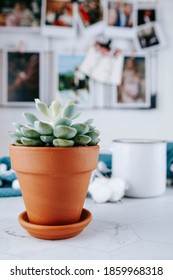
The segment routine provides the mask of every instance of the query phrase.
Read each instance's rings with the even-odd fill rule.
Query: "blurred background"
[[[86,24],[82,26],[82,22],[81,18],[77,19],[78,13],[78,8],[75,3],[74,10],[74,16],[70,27],[76,30],[76,35],[70,38],[70,30],[65,29],[66,36],[56,35],[56,30],[51,29],[50,34],[44,35],[44,28],[51,27],[46,22],[46,16],[48,12],[46,9],[46,1],[32,1],[32,7],[28,1],[23,1],[28,11],[25,10],[26,15],[30,14],[31,19],[29,23],[25,22],[17,26],[7,26],[5,22],[4,17],[11,12],[13,7],[9,6],[11,1],[1,1],[0,8],[0,102],[0,156],[9,156],[9,146],[11,142],[8,131],[12,129],[12,121],[22,122],[21,113],[29,110],[34,111],[34,107],[30,99],[11,100],[9,96],[9,63],[14,59],[14,55],[10,57],[9,52],[15,53],[23,53],[23,60],[32,58],[32,61],[27,61],[26,65],[22,69],[20,75],[22,82],[26,81],[26,76],[31,75],[26,73],[29,62],[33,80],[37,76],[36,91],[32,98],[38,97],[47,102],[51,102],[54,98],[58,97],[57,74],[57,54],[87,54],[89,48],[98,40],[106,42],[111,38],[112,48],[123,50],[124,53],[133,55],[143,52],[149,56],[149,66],[147,74],[149,78],[145,80],[150,88],[150,94],[154,95],[155,101],[152,109],[152,104],[146,108],[124,108],[105,106],[108,96],[112,90],[112,86],[103,84],[96,81],[91,86],[94,96],[93,106],[83,109],[81,118],[86,119],[91,117],[95,119],[95,124],[101,132],[101,148],[105,150],[111,149],[112,140],[118,138],[146,138],[163,139],[167,141],[173,141],[173,88],[172,84],[173,62],[173,35],[172,31],[173,21],[173,0],[158,1],[130,1],[136,16],[138,15],[139,3],[144,4],[147,10],[148,5],[153,4],[154,8],[158,9],[157,20],[163,30],[164,40],[160,34],[158,39],[163,42],[158,49],[154,49],[150,51],[138,49],[136,42],[136,38],[134,34],[139,26],[140,22],[134,17],[133,25],[122,27],[124,35],[120,36],[118,31],[109,29],[107,35],[103,32],[110,27],[106,17],[99,13],[99,22],[101,19],[102,29],[96,19],[91,29],[86,30]],[[37,69],[34,75],[33,59],[31,54],[36,55],[37,65]],[[104,1],[103,6],[103,12],[108,11],[107,4],[111,4]],[[21,66],[19,61],[15,61],[16,71],[18,71]],[[30,54],[28,58],[25,56],[28,51]],[[110,28],[118,28],[115,24]],[[31,93],[36,89],[30,88]],[[62,28],[58,34],[64,32]],[[97,9],[96,5],[91,9]],[[17,81],[18,87],[21,82]],[[51,28],[57,28],[56,25]]]

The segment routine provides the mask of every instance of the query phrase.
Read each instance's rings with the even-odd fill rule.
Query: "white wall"
[[[172,84],[173,78],[173,35],[172,31],[173,21],[172,13],[173,9],[173,0],[166,0],[164,1],[160,1],[161,15],[161,20],[163,24],[163,27],[166,33],[168,42],[167,47],[159,52],[158,69],[158,73],[159,77],[158,82],[158,86],[159,90],[158,95],[158,105],[156,109],[148,110],[119,110],[115,109],[111,110],[84,110],[82,116],[83,119],[93,117],[95,120],[95,124],[99,129],[101,133],[101,147],[106,148],[110,147],[113,138],[129,137],[136,138],[134,137],[149,138],[159,138],[169,140],[173,140],[173,88]],[[28,41],[26,47],[29,49],[34,49],[49,50],[50,45],[56,49],[60,47],[62,48],[62,41],[54,40],[52,45],[50,41],[35,34],[27,35],[27,37],[22,34],[5,34],[0,33],[0,48],[8,47],[10,45],[17,45],[20,40]],[[11,121],[21,122],[21,113],[28,109],[24,108],[8,108],[0,107],[0,156],[7,155],[9,154],[9,144],[12,142],[8,135],[8,131],[12,129]],[[65,43],[66,47],[69,43]],[[73,41],[69,44],[72,45]],[[0,86],[2,84],[0,80]],[[2,97],[2,92],[0,92],[0,93]]]

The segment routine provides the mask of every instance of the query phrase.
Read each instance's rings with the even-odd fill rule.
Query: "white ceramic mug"
[[[112,177],[120,177],[126,180],[129,185],[129,189],[126,191],[126,195],[130,197],[137,197],[141,198],[158,196],[164,193],[166,186],[166,142],[157,140],[133,139],[118,139],[113,141],[112,152]]]

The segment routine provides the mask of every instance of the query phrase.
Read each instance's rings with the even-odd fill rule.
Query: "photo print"
[[[86,54],[86,55],[80,66],[80,70],[87,75],[92,79],[95,81],[106,84],[110,84],[119,85],[121,81],[122,70],[123,62],[123,56],[121,51],[108,48],[103,45],[97,41],[96,41],[94,45],[90,47]]]
[[[106,14],[106,24],[105,33],[108,37],[112,37],[116,36],[121,37],[134,37],[135,33],[134,29],[135,23],[135,4],[133,0],[129,1],[129,0],[124,1],[120,0],[110,0],[112,1],[107,1]]]
[[[91,81],[90,81],[89,77],[84,74],[79,68],[80,65],[84,58],[84,54],[60,54],[58,55],[57,56],[57,71],[56,69],[57,77],[57,88],[58,96],[59,96],[62,103],[65,104],[69,99],[72,100],[81,107],[85,108],[86,107],[91,107],[92,105]]]
[[[80,70],[88,76],[90,77],[95,68],[99,63],[102,57],[102,52],[100,51],[100,47],[99,43],[96,42],[95,44],[88,49],[86,54],[80,65]]]
[[[70,37],[74,37],[76,33],[75,10],[75,7],[73,1],[65,0],[45,0],[44,3],[42,13],[42,33],[45,35],[52,36],[56,36],[69,38]]]
[[[24,31],[28,30],[31,31],[38,30],[40,26],[41,22],[41,12],[42,0],[15,0],[11,1],[7,0],[1,0],[0,3],[0,29],[2,28],[6,28],[5,30],[9,31],[14,30],[18,31],[23,29]]]
[[[79,0],[78,3],[78,15],[79,25],[81,30],[84,35],[88,35],[93,36],[91,35],[96,35],[102,32],[104,27],[104,23],[103,6],[102,0]]]
[[[151,3],[147,2],[146,4],[139,3],[137,7],[137,17],[136,15],[137,26],[145,24],[152,22],[156,22],[158,19],[158,11],[157,6]]]
[[[148,61],[148,57],[145,55],[134,55],[136,56],[129,55],[125,55],[123,68],[122,79],[121,83],[116,89],[114,88],[113,102],[114,106],[123,108],[149,108],[150,106],[150,99],[149,84]]]
[[[10,52],[12,51],[4,53],[4,60],[6,71],[4,85],[5,83],[5,88],[4,93],[5,91],[4,102],[5,104],[22,105],[32,103],[34,104],[34,98],[40,98],[40,83],[41,85],[40,76],[40,52]]]
[[[140,50],[147,51],[159,49],[165,46],[166,43],[163,32],[159,23],[148,23],[150,24],[145,24],[140,26],[137,28],[136,45],[137,49]]]

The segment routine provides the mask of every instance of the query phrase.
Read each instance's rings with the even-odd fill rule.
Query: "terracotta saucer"
[[[64,239],[76,236],[77,235],[89,224],[92,218],[91,214],[88,210],[83,208],[80,220],[78,223],[70,224],[67,225],[51,226],[37,225],[29,222],[26,210],[20,214],[18,218],[19,222],[24,229],[33,236],[42,239],[55,240]]]

